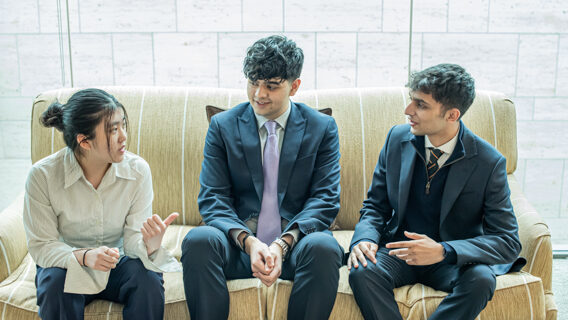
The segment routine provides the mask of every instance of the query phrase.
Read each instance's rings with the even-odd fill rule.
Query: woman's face
[[[109,124],[108,131],[105,132],[105,122],[104,120],[96,126],[96,132],[92,150],[89,154],[93,157],[96,157],[99,161],[107,163],[120,162],[123,160],[126,149],[126,141],[127,137],[126,128],[126,120],[122,108],[118,108],[112,116]]]

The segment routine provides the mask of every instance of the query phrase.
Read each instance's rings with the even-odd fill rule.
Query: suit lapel
[[[245,112],[238,118],[238,128],[243,149],[245,159],[251,175],[255,189],[259,199],[262,199],[263,189],[263,175],[261,155],[260,140],[256,121],[250,103]]]
[[[410,188],[413,175],[414,166],[416,162],[416,151],[410,140],[406,139],[401,141],[401,164],[399,182],[399,189],[398,210],[397,210],[399,214],[398,221],[401,222],[404,216],[408,199],[409,193]]]
[[[280,206],[284,196],[290,177],[293,168],[303,139],[305,128],[305,120],[294,103],[292,103],[289,117],[286,126],[280,155],[278,181],[278,202]]]
[[[440,225],[444,221],[457,198],[462,191],[470,176],[477,164],[469,159],[463,159],[450,166],[442,198],[440,221]]]
[[[449,213],[454,204],[476,167],[478,163],[473,159],[477,154],[476,142],[473,135],[467,128],[463,127],[464,131],[461,141],[463,145],[464,154],[462,159],[450,165],[448,174],[443,193],[441,206],[440,221],[440,226]],[[452,157],[447,161],[457,161],[451,159]],[[463,126],[463,122],[459,124]],[[456,145],[456,150],[458,146]]]

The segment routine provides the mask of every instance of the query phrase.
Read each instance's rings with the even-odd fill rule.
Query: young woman
[[[54,127],[62,132],[67,147],[37,162],[30,171],[26,184],[24,220],[29,251],[37,266],[36,285],[39,314],[42,319],[83,319],[84,306],[96,299],[104,299],[124,304],[123,319],[162,319],[164,311],[164,290],[161,272],[180,271],[179,263],[160,245],[166,228],[179,214],[173,213],[163,221],[156,215],[152,215],[153,190],[149,165],[140,157],[126,151],[127,110],[111,95],[99,89],[86,89],[73,94],[65,106],[55,101],[42,115],[40,120],[45,127]]]

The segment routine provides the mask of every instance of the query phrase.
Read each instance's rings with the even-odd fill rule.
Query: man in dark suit
[[[395,301],[393,289],[407,284],[420,283],[449,293],[429,319],[474,319],[483,309],[494,293],[496,282],[495,276],[522,267],[523,259],[516,260],[521,248],[517,230],[518,226],[509,197],[505,158],[493,147],[466,128],[460,119],[473,102],[475,95],[474,80],[461,66],[449,64],[441,64],[414,74],[409,83],[411,101],[405,110],[409,124],[394,126],[390,131],[379,157],[371,185],[350,245],[351,251],[347,263],[350,270],[349,280],[356,300],[365,319],[402,319]]]
[[[288,319],[328,319],[335,300],[343,251],[328,229],[339,211],[340,177],[338,131],[334,119],[307,106],[290,100],[299,88],[304,53],[293,41],[281,36],[272,36],[258,40],[247,50],[243,70],[248,80],[247,91],[249,100],[213,117],[206,137],[200,182],[201,188],[198,198],[200,212],[207,226],[192,229],[186,236],[182,245],[183,278],[187,302],[192,319],[226,319],[229,312],[229,294],[225,280],[256,277],[269,287],[279,278],[294,281],[288,308]]]

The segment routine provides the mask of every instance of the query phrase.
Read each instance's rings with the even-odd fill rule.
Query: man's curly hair
[[[409,82],[406,86],[412,91],[419,91],[427,94],[431,94],[436,101],[442,104],[444,112],[452,108],[457,108],[460,112],[460,118],[464,115],[474,101],[475,95],[475,83],[470,74],[466,72],[464,68],[455,64],[440,64],[412,74]]]
[[[302,49],[296,46],[295,42],[283,36],[274,35],[257,40],[252,46],[247,49],[247,54],[244,60],[243,67],[243,72],[246,78],[252,81],[262,80],[266,80],[279,77],[282,81],[287,80],[291,82],[300,77],[302,69],[304,57]]]

